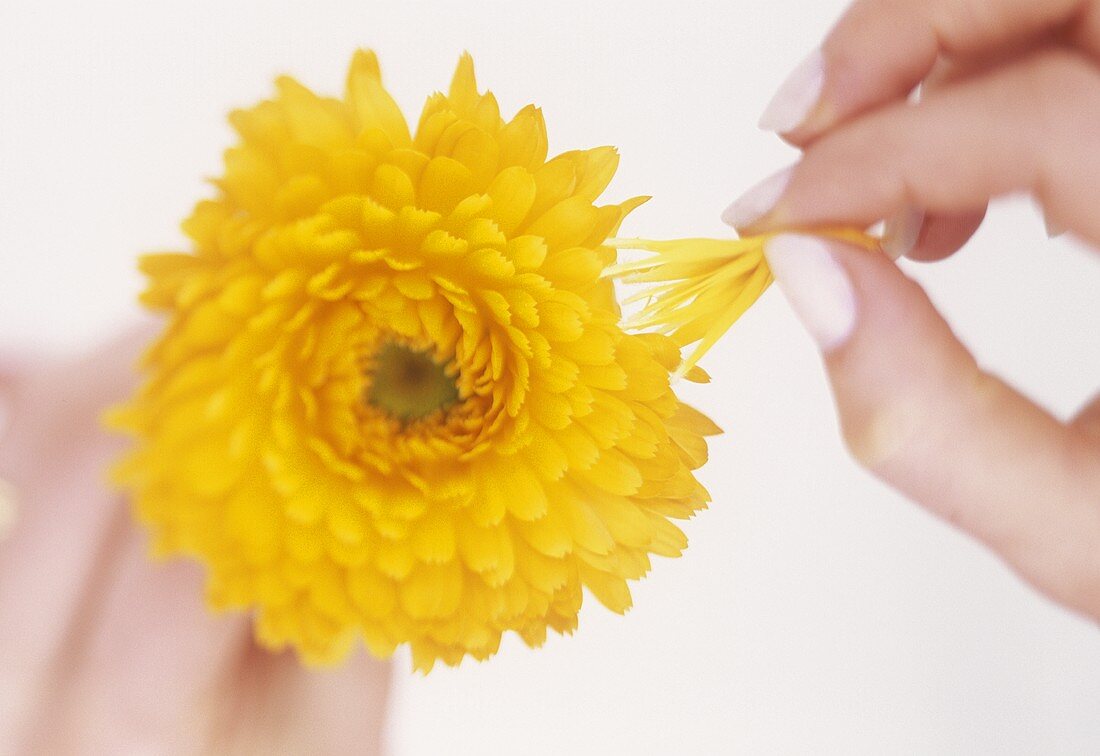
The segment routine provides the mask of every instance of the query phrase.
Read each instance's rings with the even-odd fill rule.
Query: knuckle
[[[1071,428],[1081,436],[1083,444],[1092,444],[1094,454],[1100,459],[1100,398],[1095,398],[1082,409],[1071,422]]]
[[[959,428],[976,422],[1006,400],[1007,385],[995,377],[982,371],[974,359],[949,345],[940,347],[933,346],[925,361],[904,371],[905,377],[887,393],[868,394],[866,381],[861,391],[844,389],[847,407],[841,414],[841,428],[848,451],[865,468],[885,478],[913,465],[915,460],[933,459],[954,448],[959,441]]]
[[[1034,575],[1034,582],[1058,601],[1073,609],[1100,620],[1100,563],[1093,554],[1082,555],[1078,549],[1068,549],[1067,553],[1039,555],[1030,554],[1032,562],[1039,562],[1039,566],[1031,565]]]
[[[1032,113],[1029,126],[1033,143],[1050,147],[1061,145],[1062,149],[1044,149],[1039,156],[1037,168],[1039,172],[1036,189],[1042,195],[1055,191],[1057,186],[1056,176],[1073,167],[1065,163],[1075,155],[1092,154],[1100,150],[1100,130],[1095,128],[1095,114],[1100,111],[1100,74],[1095,65],[1080,54],[1068,49],[1055,49],[1042,52],[1027,62],[1020,89],[1016,94],[1016,107],[1028,107]]]
[[[832,68],[858,68],[866,63],[866,51],[880,46],[882,30],[894,28],[912,16],[913,0],[854,0],[832,32],[826,37],[823,48]]]
[[[1011,37],[1014,27],[1019,23],[1017,14],[1008,9],[1004,3],[989,2],[985,0],[942,0],[927,5],[938,38],[945,51],[952,53],[973,48],[975,40],[997,40]]]
[[[1030,68],[1030,75],[1025,78],[1026,92],[1022,93],[1041,108],[1045,117],[1065,120],[1068,106],[1076,110],[1083,104],[1095,105],[1100,99],[1100,75],[1094,65],[1081,55],[1068,49],[1055,49],[1038,54]]]
[[[841,426],[844,442],[850,454],[863,467],[873,472],[882,472],[891,462],[904,456],[927,424],[927,414],[918,402],[894,399],[890,401],[879,401],[862,407],[842,420]]]
[[[1092,62],[1079,52],[1068,48],[1054,48],[1043,52],[1040,56],[1040,67],[1051,79],[1065,79],[1072,85],[1092,89],[1100,78],[1097,74],[1097,70]]]
[[[1100,570],[1086,574],[1078,574],[1069,587],[1065,603],[1100,621]]]
[[[1100,535],[1100,457],[1096,454],[1100,447],[1093,438],[1078,437],[1072,434],[1067,437],[1062,452],[1062,466],[1073,490],[1063,511],[1073,514],[1066,520],[1072,525],[1062,529],[1052,544],[1041,553],[1032,553],[1031,557],[1041,562],[1056,598],[1066,604],[1095,618],[1100,620],[1100,556],[1095,547]]]

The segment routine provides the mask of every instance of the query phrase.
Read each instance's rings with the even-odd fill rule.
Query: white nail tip
[[[824,60],[821,50],[816,50],[790,74],[766,108],[759,122],[760,128],[779,133],[784,133],[794,130],[805,121],[820,100],[825,81]]]
[[[798,318],[823,351],[827,352],[843,345],[851,335],[856,323],[856,299],[850,279],[825,242],[815,237],[798,234],[784,234],[772,238],[765,246],[765,255],[777,282]]]
[[[723,222],[736,228],[741,228],[751,225],[770,213],[784,194],[793,172],[793,166],[772,175],[749,190],[726,209],[722,215]]]
[[[885,223],[883,238],[883,248],[892,260],[897,260],[909,254],[916,246],[920,238],[926,216],[925,212],[918,208],[909,208]]]

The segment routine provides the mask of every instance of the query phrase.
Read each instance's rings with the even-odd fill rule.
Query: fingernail
[[[856,322],[856,302],[853,287],[846,272],[833,255],[825,242],[816,237],[799,234],[783,234],[772,238],[765,245],[765,255],[774,276],[800,321],[824,352],[838,348],[850,337]]]
[[[883,232],[883,248],[893,260],[897,260],[913,251],[919,241],[926,215],[922,209],[910,207],[904,210],[886,222]]]
[[[742,228],[751,225],[770,213],[784,193],[793,172],[793,165],[773,175],[754,186],[727,208],[721,216],[723,222],[736,228]]]
[[[759,122],[760,128],[779,133],[785,133],[793,130],[803,123],[820,100],[824,84],[824,59],[820,49],[815,51],[790,74],[766,108]]]

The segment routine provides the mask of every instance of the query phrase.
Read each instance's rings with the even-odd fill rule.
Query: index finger
[[[883,104],[903,98],[929,74],[940,57],[965,57],[988,54],[1017,45],[1023,46],[1064,27],[1077,26],[1077,41],[1091,53],[1100,54],[1100,15],[1094,0],[877,0],[856,0],[830,33],[819,51],[812,54],[780,89],[761,119],[761,127],[782,133],[791,142],[802,146],[840,123]]]
[[[1095,114],[1100,111],[1100,71],[1076,52],[1048,51],[929,96],[918,105],[888,107],[834,130],[808,148],[799,164],[759,184],[726,210],[724,220],[740,230],[758,233],[795,228],[807,229],[843,225],[864,227],[909,207],[920,207],[934,214],[950,214],[982,207],[992,198],[1023,190],[1038,199],[1051,223],[1073,229],[1080,237],[1100,246],[1100,218],[1095,211],[1094,188],[1100,173],[1100,133],[1095,128]]]

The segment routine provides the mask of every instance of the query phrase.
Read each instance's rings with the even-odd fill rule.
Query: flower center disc
[[[403,423],[422,419],[440,410],[445,410],[459,399],[458,389],[453,378],[447,374],[444,366],[436,362],[429,353],[415,350],[401,344],[390,342],[381,347],[375,355],[369,372],[371,380],[364,399],[371,405]]]

